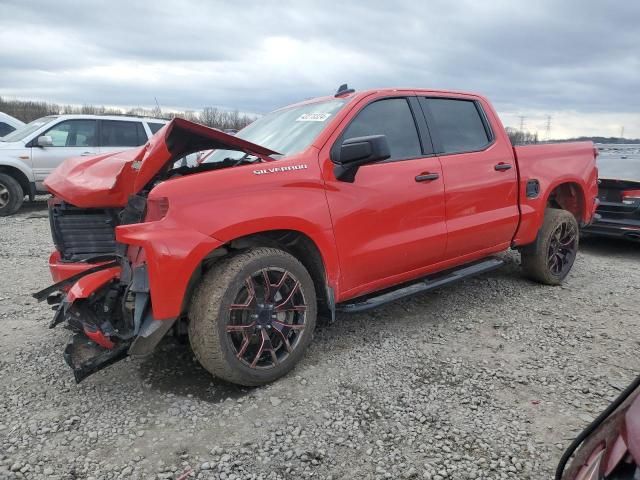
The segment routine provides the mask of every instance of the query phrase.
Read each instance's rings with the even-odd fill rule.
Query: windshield
[[[35,120],[17,129],[11,133],[0,139],[0,141],[13,142],[22,140],[29,135],[43,126],[51,122],[57,118],[56,116],[47,116]]]
[[[327,123],[345,104],[345,100],[340,99],[302,105],[278,110],[270,113],[258,119],[237,133],[235,136],[275,151],[282,155],[287,156],[303,151],[312,143]],[[247,155],[243,152],[228,150],[217,150],[205,159],[204,163],[221,162],[225,160],[240,160]]]

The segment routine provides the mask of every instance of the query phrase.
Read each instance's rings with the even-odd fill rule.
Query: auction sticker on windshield
[[[298,121],[308,121],[323,122],[331,116],[331,114],[329,113],[306,113],[301,115],[295,120]]]

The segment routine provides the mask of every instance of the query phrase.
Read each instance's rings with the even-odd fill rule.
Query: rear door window
[[[491,143],[490,133],[484,122],[477,105],[475,101],[440,98],[421,98],[423,108],[426,104],[429,127],[434,129],[441,144],[442,153],[448,154],[477,151],[482,150]]]
[[[87,147],[96,145],[96,140],[97,120],[69,120],[61,122],[42,134],[51,137],[53,147]]]
[[[100,146],[107,147],[133,147],[143,145],[148,140],[143,127],[142,122],[110,120],[101,120]]]
[[[155,123],[147,122],[148,125],[152,133],[153,134],[157,133],[161,128],[165,126],[165,124],[159,123]]]
[[[397,160],[421,157],[421,146],[416,125],[408,101],[404,98],[391,98],[376,101],[363,108],[345,130],[342,137],[343,141],[351,138],[374,135],[385,135],[389,145],[391,155],[390,160]]]
[[[15,130],[16,129],[12,126],[6,123],[2,122],[0,122],[0,137],[2,137],[6,135]]]

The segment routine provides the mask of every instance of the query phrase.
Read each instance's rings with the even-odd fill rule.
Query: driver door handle
[[[494,169],[497,171],[504,171],[508,170],[512,168],[512,166],[513,165],[502,162],[500,162],[494,166]]]
[[[86,156],[93,155],[96,153],[92,152],[86,151],[88,152],[84,152],[80,155],[82,156]]]
[[[415,177],[415,181],[418,182],[426,182],[435,180],[439,178],[439,174],[437,173],[424,173]]]

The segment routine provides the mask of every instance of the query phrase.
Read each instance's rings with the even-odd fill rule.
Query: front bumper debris
[[[132,268],[127,261],[108,261],[97,265],[85,262],[75,264],[72,270],[54,254],[50,265],[54,279],[59,279],[57,283],[34,294],[35,298],[51,305],[55,313],[49,325],[50,329],[61,323],[74,332],[64,351],[64,359],[71,368],[78,383],[92,374],[128,356],[137,358],[149,355],[178,319],[154,320],[150,302],[150,291],[146,265],[142,264]]]
[[[119,266],[119,262],[114,261],[103,263],[96,266],[89,266],[84,270],[81,271],[37,292],[31,295],[39,302],[48,298],[52,294],[63,291],[68,287],[74,284],[82,278],[88,275],[110,268]]]
[[[128,343],[117,344],[113,349],[104,348],[93,342],[82,333],[77,333],[71,336],[64,351],[64,358],[66,362],[72,370],[77,384],[92,374],[106,367],[123,359],[127,356]]]
[[[105,311],[106,303],[100,303],[99,308],[92,307],[92,301],[88,298],[100,291],[99,297],[104,302],[110,290],[116,287],[121,271],[121,264],[115,261],[108,261],[97,265],[89,263],[77,264],[74,269],[77,273],[62,276],[53,274],[54,278],[64,278],[52,285],[32,295],[39,301],[46,301],[56,311],[49,325],[50,329],[61,323],[66,322],[66,326],[74,332],[65,349],[63,355],[66,362],[71,368],[77,383],[94,373],[126,357],[131,340],[112,341],[113,328],[97,316],[97,311]]]

